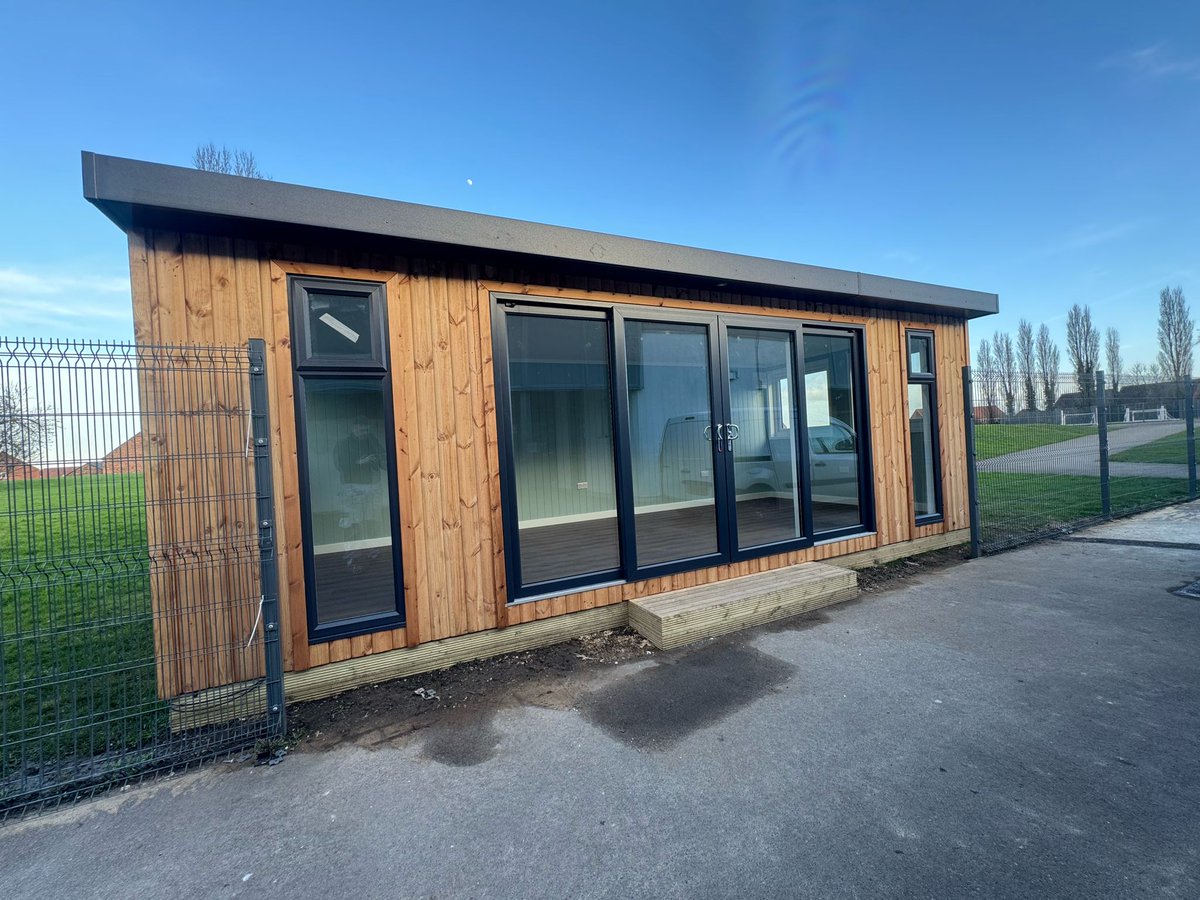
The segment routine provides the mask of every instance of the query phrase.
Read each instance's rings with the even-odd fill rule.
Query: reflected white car
[[[664,425],[660,454],[660,468],[663,495],[669,499],[680,501],[712,497],[714,492],[710,438],[712,431],[708,414],[700,413],[673,417]],[[854,430],[840,420],[831,417],[827,423],[808,428],[813,501],[841,505],[855,505],[859,502],[857,440]],[[790,498],[794,485],[791,432],[780,430],[761,444],[762,455],[748,454],[744,446],[738,448],[735,458],[735,489],[738,495],[761,494]]]

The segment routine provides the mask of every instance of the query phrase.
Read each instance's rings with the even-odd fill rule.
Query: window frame
[[[655,306],[617,300],[606,301],[490,290],[494,385],[507,605],[514,605],[589,590],[791,552],[819,544],[872,534],[877,531],[868,389],[865,323],[846,323],[728,311]],[[728,542],[733,530],[718,520],[718,552],[644,566],[636,563],[628,400],[629,378],[625,328],[626,320],[706,324],[709,328],[710,344],[711,404],[715,414],[724,404],[717,381],[724,325],[793,332],[795,384],[791,386],[795,416],[791,424],[797,446],[797,478],[804,472],[802,497],[805,535],[792,541],[737,549]],[[620,560],[619,568],[524,586],[521,580],[520,551],[511,404],[507,318],[510,313],[603,319],[608,325],[610,387]],[[811,473],[807,435],[807,411],[803,393],[804,335],[810,332],[833,332],[851,337],[854,351],[853,372],[858,399],[855,425],[858,442],[860,524],[842,529],[814,533],[811,517]],[[718,468],[717,501],[728,492],[724,470]]]
[[[837,335],[850,337],[853,353],[852,376],[856,399],[854,424],[858,465],[860,517],[860,525],[814,532],[814,538],[817,543],[824,543],[872,533],[877,530],[874,487],[873,444],[870,422],[870,403],[868,391],[867,364],[865,347],[866,325],[851,323],[816,323],[804,322],[802,335]],[[804,418],[805,422],[804,442],[808,450],[807,409],[805,400]],[[806,500],[811,508],[811,467]],[[803,402],[805,394],[802,389],[800,396]]]
[[[913,521],[918,526],[938,523],[944,521],[944,504],[942,475],[940,420],[937,391],[938,381],[934,330],[927,328],[905,328],[905,352],[906,388],[913,384],[929,386],[929,398],[933,491],[936,511],[921,515],[917,515],[915,492],[913,488],[916,460],[912,457],[911,414],[906,414],[908,437],[906,441],[910,458],[909,468]],[[914,337],[927,339],[929,372],[913,372],[911,342]]]
[[[403,572],[401,517],[398,496],[398,469],[393,386],[388,358],[389,348],[387,325],[386,285],[382,282],[312,276],[288,275],[287,290],[293,351],[307,347],[308,306],[306,300],[309,291],[368,294],[372,305],[372,358],[368,360],[331,356],[309,356],[293,358],[293,383],[296,424],[296,446],[308,644],[313,645],[337,639],[404,627],[407,620]],[[316,589],[316,564],[311,522],[312,506],[308,452],[308,418],[306,398],[306,383],[331,380],[375,381],[382,384],[384,436],[395,603],[391,611],[347,618],[321,624],[318,617]]]
[[[288,294],[291,305],[293,368],[297,371],[314,371],[327,370],[373,372],[388,372],[386,286],[383,282],[313,276],[288,275]],[[371,322],[371,352],[369,357],[345,356],[311,352],[311,331],[309,327],[309,297],[309,293],[337,293],[368,298]]]

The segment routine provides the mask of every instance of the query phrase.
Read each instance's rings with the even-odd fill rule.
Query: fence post
[[[1109,454],[1104,371],[1096,371],[1095,376],[1096,392],[1095,397],[1099,447],[1100,487],[1101,495],[1102,515],[1106,518],[1111,518],[1111,505],[1109,463]]]
[[[1186,456],[1188,468],[1188,487],[1189,499],[1197,499],[1197,466],[1195,436],[1195,417],[1194,398],[1195,386],[1191,377],[1184,378],[1184,412],[1186,419]]]
[[[251,416],[259,551],[267,717],[271,735],[282,736],[286,733],[286,709],[283,685],[283,666],[280,627],[274,512],[273,482],[270,453],[269,416],[269,399],[265,362],[266,347],[264,339],[250,339],[248,344]]]
[[[979,558],[981,554],[981,513],[978,488],[978,474],[976,464],[975,425],[972,372],[969,365],[962,367],[963,398],[965,418],[965,434],[970,533],[970,558]]]

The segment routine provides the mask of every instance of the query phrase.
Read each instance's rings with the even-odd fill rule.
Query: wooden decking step
[[[672,649],[692,642],[797,615],[854,598],[858,595],[857,574],[854,570],[821,563],[811,562],[777,570],[718,582],[630,601],[629,624],[660,649]]]

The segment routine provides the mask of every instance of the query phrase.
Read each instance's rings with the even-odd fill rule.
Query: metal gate
[[[273,522],[274,512],[264,343],[254,339],[245,347],[170,346],[0,339],[0,820],[163,771],[173,771],[284,734],[285,721]]]

